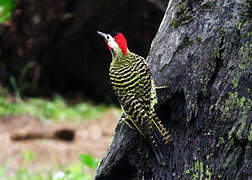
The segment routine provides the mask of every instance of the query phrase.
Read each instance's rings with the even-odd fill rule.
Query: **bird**
[[[167,158],[164,152],[167,144],[172,141],[170,135],[157,115],[154,107],[157,101],[156,87],[149,67],[145,59],[142,57],[130,51],[127,46],[127,41],[124,35],[120,32],[114,32],[110,34],[98,31],[96,32],[104,39],[107,46],[112,55],[112,59],[109,70],[109,76],[112,88],[121,106],[123,114],[120,122],[124,122],[132,129],[136,130],[148,140],[155,154],[159,164],[165,165],[167,161]]]

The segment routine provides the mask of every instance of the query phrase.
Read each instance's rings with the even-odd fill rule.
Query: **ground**
[[[29,169],[35,171],[48,171],[61,166],[73,164],[79,161],[79,154],[89,154],[99,159],[103,157],[110,144],[119,115],[120,115],[117,110],[111,109],[100,118],[95,120],[90,120],[82,122],[75,122],[67,121],[62,123],[49,121],[51,120],[41,122],[40,120],[33,117],[24,115],[22,116],[10,116],[0,117],[0,140],[1,144],[0,165],[7,165],[8,170],[7,171],[9,175],[14,173],[23,166],[27,158],[29,159]],[[61,130],[67,130],[74,133],[74,139],[71,141],[60,140],[55,138],[55,132],[60,131]],[[23,138],[32,137],[31,139],[25,139]]]

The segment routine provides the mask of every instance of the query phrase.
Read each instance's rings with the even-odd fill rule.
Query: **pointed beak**
[[[105,39],[107,39],[106,36],[107,38],[107,34],[99,31],[97,31],[98,34]]]

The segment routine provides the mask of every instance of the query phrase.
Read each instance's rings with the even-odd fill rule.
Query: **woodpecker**
[[[109,75],[113,90],[117,97],[120,103],[123,113],[122,118],[123,116],[122,122],[125,122],[130,128],[135,129],[149,141],[152,147],[157,159],[158,163],[165,164],[166,160],[164,153],[164,149],[166,144],[170,143],[170,136],[168,132],[165,128],[162,123],[159,119],[154,109],[154,105],[157,103],[156,88],[151,73],[150,69],[147,64],[146,60],[142,57],[134,53],[130,52],[127,46],[127,42],[124,35],[120,32],[116,32],[110,35],[102,32],[97,31],[98,34],[104,38],[108,48],[112,55],[112,60],[109,71]]]

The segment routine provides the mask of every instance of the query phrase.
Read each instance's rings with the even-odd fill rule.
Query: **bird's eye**
[[[107,39],[109,39],[109,36],[107,34]]]

